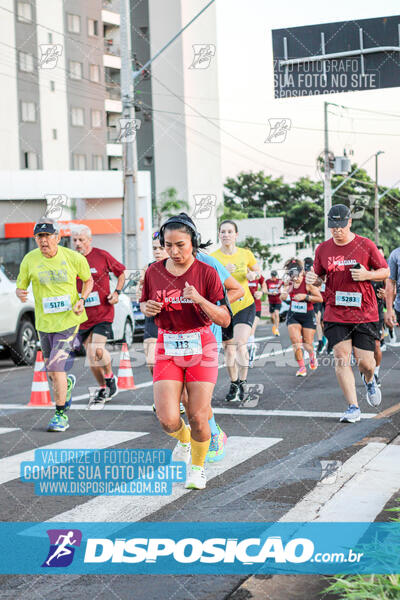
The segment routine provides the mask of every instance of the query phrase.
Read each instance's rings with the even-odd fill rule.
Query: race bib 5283
[[[360,308],[362,300],[362,292],[348,292],[336,291],[335,298],[335,302],[336,306],[340,306]]]

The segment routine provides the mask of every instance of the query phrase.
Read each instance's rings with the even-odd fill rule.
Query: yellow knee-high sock
[[[167,434],[178,440],[182,443],[189,443],[191,440],[190,435],[190,431],[185,423],[182,418],[181,421],[181,426],[177,431]]]
[[[203,442],[195,441],[192,436],[190,440],[191,441],[191,445],[192,465],[197,466],[203,467],[210,443],[210,438]]]

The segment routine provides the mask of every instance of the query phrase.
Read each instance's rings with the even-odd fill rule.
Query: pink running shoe
[[[316,370],[318,367],[318,361],[315,355],[315,353],[311,358],[310,356],[310,361],[309,365],[311,370]]]
[[[296,373],[296,377],[305,377],[307,375],[307,371],[305,365],[304,367],[300,367]]]

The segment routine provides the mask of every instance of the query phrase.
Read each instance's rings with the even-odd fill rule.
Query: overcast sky
[[[223,165],[223,176],[234,176],[241,170],[262,170],[275,176],[282,175],[288,182],[306,174],[316,179],[316,158],[323,149],[323,99],[351,107],[398,114],[399,117],[359,112],[354,110],[331,108],[329,117],[330,135],[330,149],[337,155],[342,155],[344,146],[354,150],[353,161],[361,163],[378,150],[382,150],[386,153],[379,157],[379,177],[382,184],[391,186],[400,178],[399,159],[400,138],[400,94],[397,88],[312,97],[275,100],[273,96],[273,65],[271,29],[396,15],[400,13],[399,0],[385,0],[379,3],[373,0],[339,0],[329,3],[315,0],[275,2],[264,0],[217,0],[218,55],[221,128],[226,132],[221,134]],[[269,130],[268,123],[269,118],[289,118],[292,125],[285,142],[277,144],[265,143]],[[370,175],[374,177],[374,162],[372,158],[365,166]],[[283,159],[296,164],[282,163]]]

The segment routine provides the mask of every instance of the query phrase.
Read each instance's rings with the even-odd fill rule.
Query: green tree
[[[270,267],[272,263],[280,262],[282,257],[278,254],[272,254],[270,246],[261,242],[259,238],[255,238],[250,236],[247,236],[244,241],[237,244],[240,247],[247,248],[251,250],[256,257],[260,260],[262,265],[262,269],[265,269],[267,266]]]
[[[273,178],[260,171],[256,173],[241,173],[235,178],[227,178],[225,185],[225,206],[228,210],[245,212],[248,218],[262,217],[265,209],[266,217],[283,217],[286,234],[291,235],[304,235],[306,241],[314,246],[324,240],[324,193],[322,180],[314,181],[308,177],[303,177],[290,184],[285,184],[281,178]],[[333,195],[332,203],[342,203],[352,208],[355,215],[352,228],[355,233],[373,239],[374,221],[374,182],[364,169],[361,169]],[[400,191],[396,189],[389,192],[380,202],[380,241],[384,248],[386,255],[399,244]],[[332,175],[332,189],[339,185],[347,176]],[[387,188],[379,185],[379,193],[382,194]],[[358,166],[353,163],[352,171]],[[358,210],[354,211],[354,202]]]
[[[160,193],[155,209],[154,221],[159,228],[163,221],[171,216],[175,215],[180,212],[189,210],[189,204],[184,200],[178,198],[178,192],[173,186]]]

